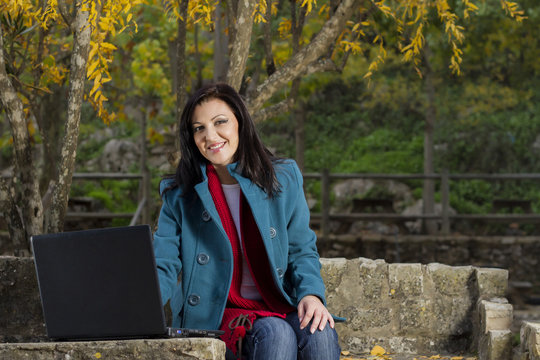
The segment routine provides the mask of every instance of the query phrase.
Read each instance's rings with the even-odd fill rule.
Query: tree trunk
[[[273,94],[295,78],[301,75],[310,64],[327,52],[328,48],[341,32],[344,28],[348,19],[352,17],[358,0],[343,0],[332,17],[328,20],[323,27],[311,42],[290,59],[281,67],[264,81],[256,90],[248,100],[249,109],[251,113],[256,113]]]
[[[4,46],[2,30],[0,26],[0,99],[5,109],[10,124],[13,141],[13,146],[15,158],[15,167],[14,178],[12,182],[12,186],[16,186],[17,192],[21,194],[22,201],[19,204],[22,215],[22,224],[18,224],[11,222],[11,226],[18,226],[22,225],[22,232],[18,229],[10,229],[11,233],[15,234],[14,241],[28,241],[29,236],[42,233],[43,227],[43,211],[39,189],[39,180],[35,173],[32,154],[32,149],[26,121],[23,109],[23,105],[12,84],[6,71],[6,66],[4,58]],[[6,183],[3,188],[7,188]]]
[[[88,21],[88,12],[80,10],[80,4],[74,22],[74,43],[73,52],[71,57],[67,117],[64,136],[62,146],[58,176],[53,192],[51,209],[47,229],[48,232],[58,232],[63,230],[64,221],[75,164],[78,141],[80,120],[86,74],[86,69],[90,47],[91,33],[90,25]]]
[[[229,67],[227,73],[227,83],[238,91],[240,90],[244,73],[246,69],[246,65],[250,47],[253,24],[253,14],[256,3],[256,0],[244,0],[238,2],[236,21],[234,25],[235,31],[234,45],[229,60]]]
[[[291,115],[293,116],[293,123],[295,123],[295,135],[296,153],[295,157],[298,165],[302,172],[304,169],[304,149],[305,145],[304,136],[304,110],[302,104],[300,104],[298,100],[301,81],[301,77],[296,77],[292,83],[290,96],[291,101],[294,105],[294,110]],[[292,42],[293,56],[298,53],[300,46],[300,41],[305,19],[306,11],[306,7],[300,6],[297,17],[296,0],[290,0],[291,5],[292,33]]]
[[[431,53],[427,41],[424,48],[425,70],[425,88],[427,99],[427,103],[425,120],[424,143],[424,174],[430,174],[434,173],[434,162],[433,158],[434,146],[433,135],[434,137],[434,126],[436,119],[435,90],[433,82],[433,72],[430,61]],[[423,194],[423,214],[434,214],[434,199],[435,185],[433,179],[424,179]],[[433,220],[424,220],[424,231],[428,234],[435,234],[437,231],[437,223]]]
[[[225,29],[223,16],[223,9],[221,3],[218,3],[216,7],[215,14],[214,44],[214,51],[213,55],[214,65],[214,71],[213,78],[214,82],[225,82],[227,77],[229,48],[227,36],[225,33]]]
[[[187,34],[186,24],[188,4],[189,0],[182,0],[180,3],[180,10],[179,8],[181,19],[180,17],[177,21],[178,30],[177,28],[176,51],[176,82],[176,111],[177,127],[180,128],[181,117],[187,98],[186,83],[187,79],[186,66],[186,32]],[[175,148],[178,152],[180,148],[180,139],[177,135],[175,138]]]
[[[12,241],[16,249],[26,249],[28,248],[22,220],[18,209],[13,198],[12,188],[6,179],[0,177],[0,217],[6,220],[11,241]]]
[[[199,48],[199,28],[198,24],[194,24],[194,40],[195,54],[196,72],[197,74],[196,79],[197,79],[195,88],[198,89],[202,87],[203,82],[203,78],[202,73],[203,65],[201,60],[201,56]]]

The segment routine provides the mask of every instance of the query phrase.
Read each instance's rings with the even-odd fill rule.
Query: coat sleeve
[[[287,228],[289,243],[288,265],[289,277],[296,294],[297,302],[307,295],[314,295],[320,298],[322,302],[326,305],[325,294],[325,287],[320,273],[321,265],[316,245],[316,236],[309,226],[310,215],[303,189],[303,178],[299,169],[295,162],[291,160],[294,179],[290,189],[285,191],[291,191],[293,201],[292,210]]]
[[[163,203],[159,214],[157,230],[154,235],[154,250],[159,281],[163,305],[174,295],[178,296],[177,288],[179,275],[182,269],[182,264],[180,257],[181,225],[177,219],[182,218],[179,216],[180,210],[172,207],[174,203],[171,199],[176,191],[171,190],[162,195]],[[161,193],[166,186],[166,181],[162,181],[160,188]]]

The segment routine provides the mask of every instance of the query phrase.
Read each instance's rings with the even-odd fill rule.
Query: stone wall
[[[469,266],[453,267],[436,263],[425,265],[419,264],[387,263],[383,260],[333,258],[335,259],[321,259],[323,277],[327,286],[327,299],[330,311],[336,315],[348,318],[347,322],[336,325],[342,348],[358,354],[369,352],[374,345],[380,345],[391,353],[452,354],[464,354],[477,353],[483,338],[483,330],[507,330],[508,319],[499,320],[497,312],[482,312],[484,308],[489,309],[493,299],[503,298],[506,291],[508,272],[500,269],[480,268]],[[45,340],[45,331],[32,258],[0,257],[0,342],[27,342]],[[512,311],[511,305],[505,303],[506,310]],[[485,351],[492,351],[489,342]],[[501,304],[506,300],[498,300]],[[505,351],[509,351],[506,343]]]
[[[334,259],[322,259],[324,280],[327,285],[329,310],[337,315],[348,318],[346,323],[337,325],[343,347],[355,353],[366,353],[375,345],[380,345],[394,353],[422,353],[426,354],[449,353],[476,353],[478,348],[480,321],[477,306],[478,300],[502,297],[506,294],[507,270],[471,267],[473,266],[453,267],[436,263],[426,265],[418,264],[389,264],[382,260],[372,260],[360,258],[350,260],[336,258]]]
[[[509,270],[510,291],[515,290],[513,285],[526,286],[515,293],[508,294],[512,303],[518,305],[529,296],[540,296],[540,237],[488,236],[412,236],[405,235],[393,236],[371,235],[362,234],[357,236],[345,236],[333,237],[327,242],[319,242],[321,256],[326,258],[343,257],[350,259],[361,257],[376,259],[382,259],[390,263],[428,263],[437,262],[455,266],[462,266],[469,265],[483,267],[501,268]]]

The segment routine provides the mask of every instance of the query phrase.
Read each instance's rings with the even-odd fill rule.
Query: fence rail
[[[137,225],[138,220],[142,218],[142,222],[146,223],[150,220],[145,218],[145,210],[147,203],[147,192],[143,190],[139,190],[138,206],[134,213],[116,213],[94,212],[66,212],[66,219],[72,220],[81,219],[106,219],[125,218],[130,219],[130,226]],[[141,189],[144,189],[147,180],[145,174],[112,173],[73,173],[73,179],[76,180],[139,180]]]
[[[327,169],[319,173],[304,173],[304,179],[316,179],[321,181],[321,213],[311,213],[311,219],[320,221],[323,240],[328,238],[330,220],[354,221],[368,220],[372,221],[377,220],[394,221],[399,222],[420,220],[441,220],[441,233],[445,235],[450,234],[451,221],[460,220],[497,221],[540,224],[540,214],[450,214],[450,180],[486,180],[490,181],[509,180],[540,180],[540,173],[519,173],[497,174],[449,174],[446,170],[441,173],[419,174],[379,174],[373,173],[369,174],[359,173],[329,173]],[[415,215],[404,215],[393,213],[330,213],[330,186],[332,180],[345,180],[348,179],[406,180],[440,180],[442,210],[440,215],[432,213],[426,213]]]

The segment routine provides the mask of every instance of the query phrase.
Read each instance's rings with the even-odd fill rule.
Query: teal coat
[[[163,303],[170,301],[174,327],[206,328],[213,329],[219,328],[225,307],[233,273],[233,258],[232,249],[209,191],[205,165],[201,167],[204,180],[195,186],[196,194],[180,197],[181,189],[176,188],[163,193],[164,189],[171,185],[172,180],[163,180],[160,187],[163,203],[158,221],[158,228],[154,235],[154,248]],[[275,285],[291,305],[296,307],[299,301],[306,295],[316,295],[325,303],[325,288],[320,273],[320,264],[316,246],[316,236],[309,226],[309,211],[303,191],[303,178],[295,162],[290,160],[275,164],[277,178],[281,186],[281,192],[273,199],[269,199],[262,189],[235,171],[236,163],[228,166],[229,173],[237,180],[254,216],[267,252]]]

